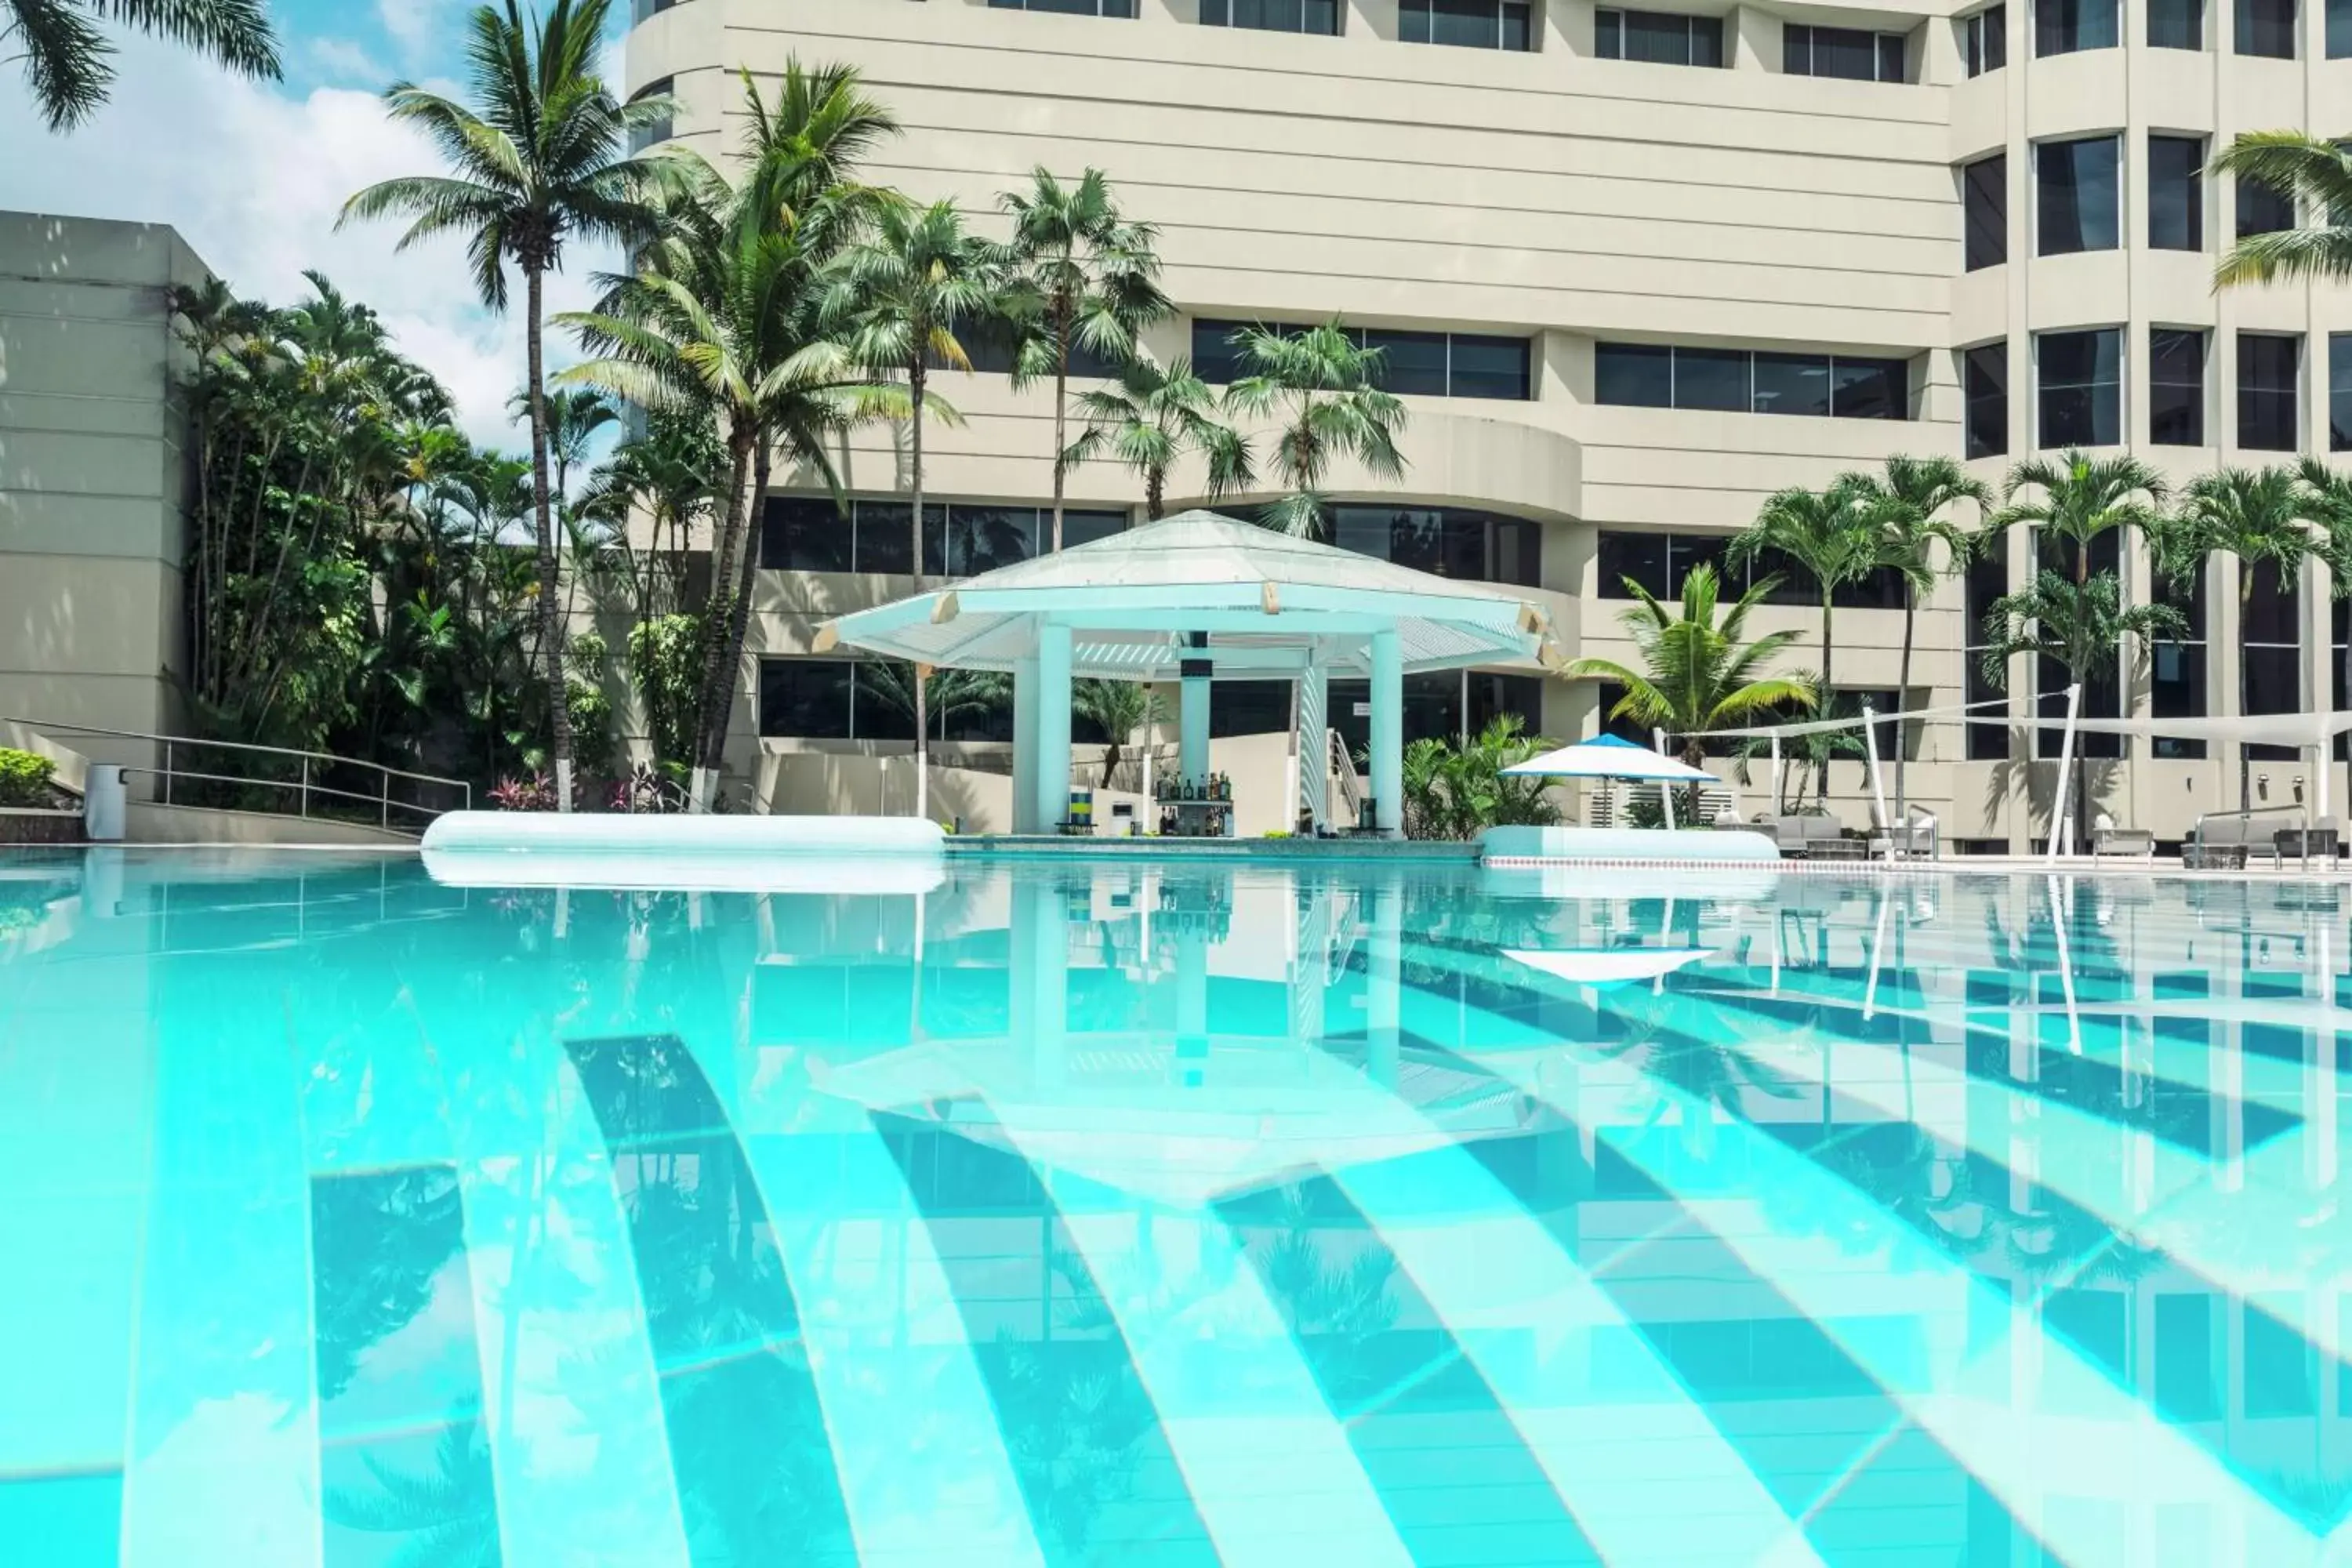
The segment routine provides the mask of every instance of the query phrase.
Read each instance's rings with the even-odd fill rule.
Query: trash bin
[[[87,838],[94,842],[119,842],[124,837],[126,809],[125,769],[122,765],[91,763],[86,767],[84,792],[84,831]]]

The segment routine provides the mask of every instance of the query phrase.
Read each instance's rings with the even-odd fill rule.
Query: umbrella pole
[[[1771,792],[1770,811],[1776,816],[1780,814],[1782,796],[1782,758],[1780,734],[1776,729],[1770,738],[1770,788]]]
[[[1876,722],[1873,708],[1866,701],[1863,707],[1865,760],[1873,795],[1874,807],[1879,822],[1888,834],[1888,859],[1890,863],[1895,859],[1894,825],[1888,821],[1885,800],[1875,745]]]

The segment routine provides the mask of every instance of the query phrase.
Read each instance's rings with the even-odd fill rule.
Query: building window
[[[2243,712],[2250,716],[2303,711],[2301,637],[2302,634],[2301,575],[2293,586],[2282,583],[2275,563],[2264,561],[2241,565],[2242,616],[2241,633],[2244,689]],[[2300,755],[2296,748],[2247,744],[2246,756],[2256,760],[2292,761]]]
[[[849,740],[853,738],[853,662],[847,659],[764,658],[761,659],[758,709],[760,735],[766,737]]]
[[[1199,22],[1205,26],[1331,36],[1338,36],[1340,30],[1340,10],[1339,0],[1200,0]]]
[[[1131,18],[1136,16],[1136,0],[987,0],[992,8],[1017,9],[1066,15]]]
[[[761,566],[770,570],[911,575],[910,502],[900,500],[855,500],[837,504],[828,497],[771,496],[761,523]],[[927,502],[923,548],[925,574],[962,578],[1034,557],[1051,541],[1051,508],[958,502]],[[1063,531],[1065,548],[1108,536],[1128,527],[1126,512],[1065,508]]]
[[[2235,182],[2234,234],[2240,237],[2290,229],[2296,226],[2295,204],[2291,196],[2242,174]]]
[[[1964,665],[1965,700],[1970,704],[1964,752],[1969,761],[2003,761],[2010,755],[2010,735],[2005,722],[1982,722],[1982,719],[2002,719],[2002,709],[1973,705],[2005,701],[2005,690],[1985,676],[1982,655],[1997,627],[1989,629],[1994,604],[2008,593],[2008,539],[2005,531],[1993,534],[1987,544],[1969,560],[1965,581],[1966,610]]]
[[[1534,586],[1540,582],[1541,525],[1533,521],[1469,510],[1342,503],[1329,507],[1329,542],[1358,553],[1450,578]]]
[[[1972,78],[2004,68],[2006,46],[2006,5],[1996,5],[1961,19],[1963,58],[1967,75]]]
[[[2352,58],[2352,0],[2325,0],[2325,48],[2328,58]]]
[[[1801,565],[1769,552],[1760,552],[1745,569],[1734,569],[1728,563],[1729,536],[1687,532],[1653,533],[1602,530],[1598,535],[1597,565],[1599,596],[1613,599],[1632,599],[1629,581],[1663,601],[1677,599],[1691,572],[1703,565],[1714,568],[1727,601],[1770,580],[1772,585],[1762,604],[1818,610],[1821,596],[1815,580]],[[1880,568],[1833,591],[1833,605],[1840,608],[1900,610],[1904,603],[1904,579],[1891,569]]]
[[[2149,47],[2193,50],[2204,49],[2204,0],[2147,0],[2147,17]]]
[[[2294,451],[2299,447],[2296,385],[2301,343],[2298,337],[2241,332],[2237,339],[2238,403],[2237,446],[2249,450]]]
[[[2035,53],[2039,57],[2116,47],[2118,40],[2117,0],[2034,0]]]
[[[1596,344],[1595,401],[1605,405],[1861,418],[1904,419],[1910,417],[1907,360],[1777,352],[1601,342]]]
[[[1722,17],[1600,8],[1595,14],[1595,53],[1599,58],[1631,61],[1712,68],[1723,66]]]
[[[2042,448],[2118,445],[2121,440],[2121,329],[2108,329],[2039,334],[2036,340],[2038,397],[2036,445]]]
[[[1966,424],[1966,456],[1970,458],[2005,455],[2008,449],[2008,384],[2007,344],[2001,342],[1969,349],[1964,353],[1964,391]]]
[[[2148,138],[2149,247],[2196,252],[2203,248],[2201,196],[2205,143],[2203,138],[2153,134]]]
[[[682,0],[632,0],[631,12],[632,26],[640,24],[682,2]]]
[[[2238,55],[2288,59],[2296,58],[2297,0],[2235,0],[2234,48]]]
[[[2329,449],[2333,451],[2352,450],[2352,333],[2336,333],[2329,337]]]
[[[1519,0],[1401,0],[1399,35],[1402,41],[1525,52],[1533,49],[1530,5]]]
[[[2105,136],[2036,143],[2038,255],[2048,256],[2116,248],[2119,240],[2118,203],[2119,137]]]
[[[633,154],[671,139],[675,133],[673,117],[665,116],[655,121],[633,128],[629,133],[629,150]],[[674,78],[665,77],[647,83],[630,97],[631,103],[652,97],[671,95],[674,91]]]
[[[1900,83],[1906,79],[1905,35],[1783,23],[1783,71],[1790,75]]]
[[[2152,328],[2149,335],[2149,398],[2150,442],[2157,445],[2203,446],[2204,376],[2207,335],[2201,331]]]
[[[1997,154],[1966,164],[1962,171],[1964,207],[1964,263],[1968,271],[2006,262],[2007,218],[2006,154]]]
[[[2158,642],[2151,647],[2151,716],[2159,719],[2201,718],[2207,713],[2208,564],[2200,564],[2191,583],[2177,584],[2158,574],[2151,585],[2157,602],[2178,610],[2187,623],[2187,632],[2179,642]],[[2204,742],[2160,735],[2151,738],[2151,755],[2165,759],[2192,759],[2205,756]]]
[[[1345,328],[1359,346],[1381,351],[1381,384],[1390,392],[1427,395],[1525,401],[1532,399],[1531,340],[1491,335]],[[1227,320],[1196,319],[1192,326],[1192,356],[1194,374],[1210,384],[1227,384],[1244,374],[1240,335],[1256,324],[1276,331],[1295,330],[1283,323],[1251,323]]]

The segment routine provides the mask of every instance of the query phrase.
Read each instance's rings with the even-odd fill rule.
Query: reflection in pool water
[[[441,889],[413,868],[101,854],[0,864],[41,897],[0,941],[0,1122],[18,1190],[0,1211],[0,1542],[38,1564],[844,1563],[2248,1563],[2314,1561],[2352,1501],[2351,1221],[2338,1203],[2347,923],[2335,889],[2287,882],[2007,879],[1570,884],[1538,872],[1355,867],[961,866],[924,895],[712,894]]]

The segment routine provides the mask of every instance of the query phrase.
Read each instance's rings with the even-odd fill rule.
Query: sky
[[[302,271],[313,268],[380,313],[402,350],[438,375],[458,401],[460,423],[476,441],[520,450],[524,440],[505,410],[523,374],[522,321],[489,315],[475,296],[457,241],[395,253],[401,226],[389,222],[335,228],[346,197],[380,178],[437,171],[432,153],[414,132],[387,122],[378,95],[402,78],[458,94],[464,19],[474,0],[271,0],[287,70],[281,83],[245,82],[179,51],[120,34],[112,101],[76,132],[51,135],[30,110],[17,66],[0,61],[0,208],[170,224],[241,295],[284,306],[308,295]],[[585,305],[593,272],[615,259],[574,247],[549,292],[550,311]],[[562,333],[550,333],[551,359],[561,353]],[[617,0],[617,22],[625,26],[626,0]]]

